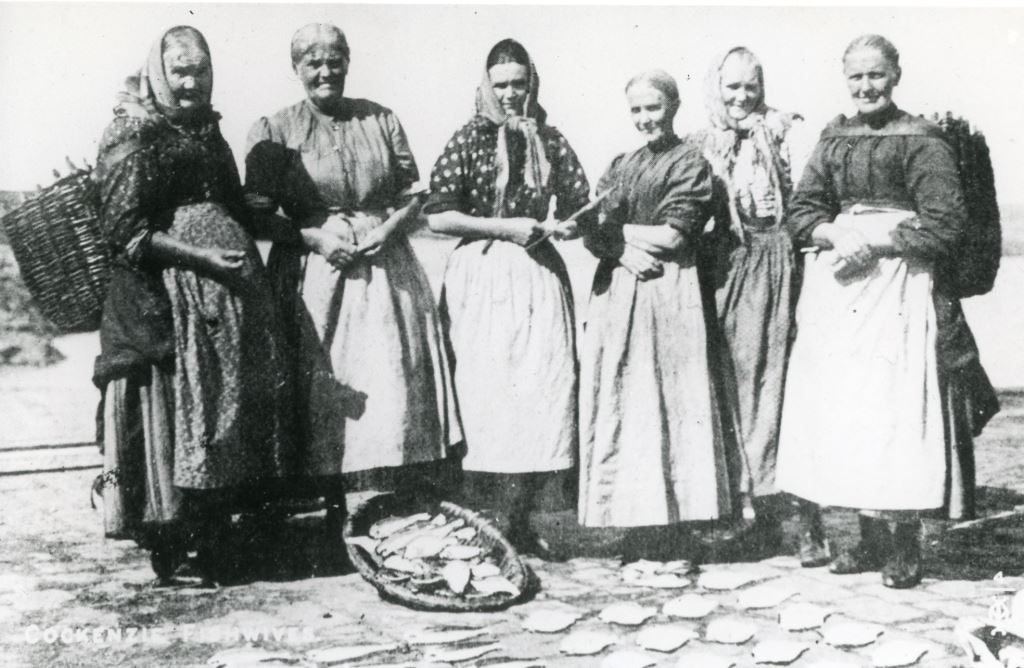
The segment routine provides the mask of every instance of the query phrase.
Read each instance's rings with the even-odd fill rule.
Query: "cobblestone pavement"
[[[700,573],[734,572],[748,575],[752,582],[735,591],[708,591],[696,577],[686,590],[649,589],[622,581],[615,555],[621,537],[613,532],[580,530],[570,512],[534,517],[542,532],[558,546],[579,555],[561,564],[529,559],[542,584],[533,600],[503,612],[482,614],[425,613],[386,603],[357,574],[329,575],[318,563],[321,517],[313,513],[289,519],[270,544],[238,544],[254,568],[246,583],[212,590],[195,586],[155,587],[146,553],[128,542],[102,540],[99,515],[88,504],[88,489],[95,471],[72,472],[0,477],[0,666],[201,666],[220,649],[253,645],[308,658],[310,650],[354,644],[399,644],[394,652],[346,665],[393,664],[420,660],[424,653],[401,643],[412,628],[445,625],[486,627],[502,648],[486,657],[541,658],[548,666],[599,666],[608,655],[624,649],[642,650],[634,644],[638,630],[605,624],[596,615],[614,601],[633,601],[660,611],[645,627],[669,621],[661,605],[682,593],[696,593],[718,602],[719,608],[700,621],[670,620],[691,627],[699,637],[671,654],[642,651],[660,666],[675,666],[682,658],[701,651],[735,659],[737,667],[754,666],[753,650],[760,642],[783,639],[805,643],[808,650],[792,665],[802,667],[833,660],[871,666],[873,653],[885,644],[908,638],[925,643],[920,666],[964,666],[970,663],[955,641],[953,627],[964,616],[984,617],[998,587],[1016,590],[1024,587],[1024,528],[1013,516],[957,531],[938,521],[925,524],[926,580],[916,590],[896,591],[882,587],[878,573],[833,577],[824,568],[803,570],[792,556],[776,556],[762,561],[704,564]],[[1021,502],[1020,456],[1013,437],[1024,420],[1024,395],[1005,394],[1006,409],[978,445],[984,515],[1010,511]],[[821,630],[786,632],[778,625],[779,610],[798,602],[817,604],[831,612],[824,629],[849,621],[877,624],[885,631],[875,642],[859,649],[839,649],[824,642]],[[595,657],[567,657],[558,651],[565,633],[547,635],[524,632],[521,621],[532,612],[555,607],[572,609],[583,616],[572,629],[612,632],[618,643]],[[723,618],[750,620],[756,627],[754,638],[738,646],[705,641],[708,622]],[[779,607],[743,610],[738,599],[743,592],[763,584],[795,594]],[[830,532],[840,542],[852,540],[853,517],[833,511],[826,516]],[[991,580],[998,571],[1006,575],[998,585]]]

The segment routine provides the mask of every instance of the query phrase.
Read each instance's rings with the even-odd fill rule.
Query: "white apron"
[[[922,510],[943,506],[946,461],[936,354],[936,318],[932,300],[932,275],[929,263],[908,258],[880,258],[873,267],[848,278],[835,277],[836,253],[827,251],[807,254],[802,292],[797,306],[797,334],[789,365],[779,444],[777,483],[780,489],[823,505],[882,510]],[[854,226],[869,233],[890,230],[913,212],[876,211],[840,215],[834,224]]]

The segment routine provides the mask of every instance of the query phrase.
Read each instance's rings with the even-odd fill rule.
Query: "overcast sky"
[[[769,105],[799,112],[817,129],[838,113],[852,113],[839,65],[842,52],[852,38],[864,32],[882,32],[901,49],[904,78],[895,95],[899,106],[916,113],[955,109],[984,129],[993,151],[1000,197],[1005,202],[1024,200],[1016,191],[1024,181],[1024,82],[1024,8],[795,8],[562,6],[556,8],[487,5],[103,4],[0,4],[0,189],[27,189],[52,182],[51,168],[63,166],[64,156],[94,160],[97,140],[110,119],[114,96],[125,76],[139,68],[154,40],[171,25],[190,24],[204,32],[211,46],[215,76],[213,103],[223,115],[222,130],[242,163],[246,131],[256,119],[302,99],[303,91],[290,67],[288,47],[293,30],[311,21],[334,22],[346,32],[353,52],[346,94],[372,99],[395,110],[405,127],[424,178],[450,134],[469,118],[487,50],[499,39],[510,36],[522,41],[534,57],[542,80],[540,101],[577,151],[593,184],[613,156],[636,146],[639,140],[630,124],[622,89],[632,74],[652,66],[666,69],[679,80],[683,100],[676,131],[695,129],[703,124],[702,80],[713,55],[739,43],[758,52],[765,66]]]

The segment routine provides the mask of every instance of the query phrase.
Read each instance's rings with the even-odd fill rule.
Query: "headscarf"
[[[177,26],[166,31],[151,47],[146,61],[139,72],[128,77],[125,82],[125,89],[118,94],[114,114],[121,116],[135,116],[158,121],[160,116],[174,124],[183,120],[183,111],[168,82],[163,63],[164,47],[169,35],[189,35],[209,58],[210,52],[206,40],[198,30],[189,26]],[[198,118],[210,114],[196,114]]]
[[[528,91],[522,116],[511,116],[506,113],[493,89],[488,70],[485,65],[482,80],[476,92],[476,114],[498,125],[498,139],[496,155],[494,217],[503,217],[506,211],[506,193],[510,175],[510,163],[508,151],[508,131],[515,132],[524,136],[526,148],[524,170],[524,183],[535,192],[532,210],[545,209],[550,198],[548,185],[551,169],[542,140],[538,132],[538,126],[545,123],[546,113],[538,102],[539,78],[533,63],[531,58],[527,67],[529,75]]]
[[[711,124],[705,147],[705,155],[725,183],[729,196],[729,207],[732,230],[743,238],[742,223],[736,208],[736,195],[732,188],[731,176],[740,142],[746,138],[752,139],[756,164],[768,172],[774,196],[776,221],[781,221],[792,186],[788,168],[780,154],[779,147],[796,115],[782,113],[766,105],[763,69],[757,57],[746,47],[738,46],[725,52],[713,61],[705,81],[705,102]],[[754,65],[761,91],[761,96],[750,115],[740,121],[729,116],[721,90],[721,71],[726,59],[735,54],[745,57]]]

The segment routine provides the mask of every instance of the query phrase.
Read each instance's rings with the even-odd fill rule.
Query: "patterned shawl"
[[[780,151],[780,147],[796,115],[783,113],[768,107],[765,102],[765,88],[762,68],[755,55],[744,47],[733,47],[714,60],[705,80],[705,102],[711,125],[706,134],[705,156],[725,183],[729,196],[729,207],[732,230],[743,238],[742,223],[736,207],[736,194],[732,186],[731,178],[740,142],[748,138],[753,141],[756,166],[760,166],[768,173],[775,201],[775,219],[781,222],[786,203],[793,188],[788,167]],[[748,56],[755,64],[762,95],[751,114],[739,122],[729,116],[721,91],[721,69],[726,59],[734,53],[741,53]]]
[[[528,66],[529,76],[528,92],[523,116],[510,116],[506,114],[492,87],[488,71],[484,69],[483,76],[476,93],[476,114],[498,125],[498,141],[496,155],[494,217],[503,217],[506,211],[506,192],[510,175],[510,162],[508,152],[508,131],[515,132],[524,136],[526,148],[523,182],[534,191],[534,206],[529,210],[545,210],[550,197],[548,186],[551,169],[542,140],[538,133],[538,127],[546,122],[546,113],[537,100],[539,80],[532,58]]]

